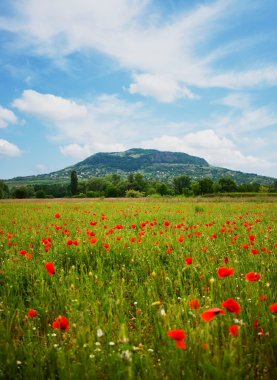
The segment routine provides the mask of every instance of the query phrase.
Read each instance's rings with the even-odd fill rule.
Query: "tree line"
[[[15,186],[10,189],[4,181],[0,181],[0,198],[17,198],[21,199],[28,198],[48,198],[77,197],[87,197],[91,198],[108,197],[116,198],[121,197],[166,196],[203,196],[211,194],[248,193],[273,193],[277,192],[277,180],[274,181],[271,186],[267,186],[256,183],[248,183],[237,185],[233,178],[225,177],[215,181],[209,178],[205,178],[195,181],[190,176],[182,175],[173,178],[172,181],[167,183],[155,180],[148,180],[140,173],[130,173],[126,179],[117,174],[113,174],[102,177],[93,177],[86,180],[78,181],[77,171],[72,171],[69,183],[55,183]]]

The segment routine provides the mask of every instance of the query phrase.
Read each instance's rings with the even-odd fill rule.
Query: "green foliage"
[[[0,180],[0,199],[7,198],[9,197],[9,188],[3,180]]]
[[[237,191],[237,186],[235,180],[231,178],[227,177],[222,177],[218,182],[220,187],[220,191],[223,192],[233,192]]]
[[[131,189],[129,190],[127,190],[125,196],[128,198],[139,198],[144,197],[144,193],[137,190]]]
[[[174,177],[173,180],[173,184],[176,195],[183,194],[190,188],[191,183],[191,179],[189,176],[183,175],[182,176]]]
[[[73,170],[71,173],[71,178],[70,185],[71,195],[73,195],[73,196],[77,194],[78,188],[78,179],[76,170]]]
[[[42,189],[38,190],[35,192],[36,199],[37,198],[46,198],[46,194],[44,190]]]
[[[33,197],[35,193],[34,192],[34,188],[31,186],[20,186],[18,187],[12,188],[11,193],[11,194],[13,198],[22,199],[27,198],[31,198]]]

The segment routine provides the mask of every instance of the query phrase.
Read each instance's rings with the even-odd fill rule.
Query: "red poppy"
[[[45,264],[45,267],[49,274],[50,275],[56,274],[55,273],[55,267],[53,262],[49,262]]]
[[[58,212],[56,215],[55,213],[55,218],[60,218],[60,214]]]
[[[252,282],[260,280],[261,276],[259,273],[254,272],[250,272],[246,274],[246,280],[250,282]]]
[[[24,256],[25,255],[28,253],[27,250],[23,249],[20,251],[20,254]]]
[[[269,307],[272,312],[277,313],[277,303],[275,303],[269,306]]]
[[[254,247],[251,251],[253,255],[255,255],[259,253],[259,250],[258,249],[254,249]]]
[[[94,237],[94,239],[93,237],[90,241],[91,244],[95,244],[98,240],[98,239]]]
[[[185,258],[185,261],[187,265],[191,265],[192,264],[192,260],[193,260],[190,256],[189,258]]]
[[[198,310],[200,308],[200,304],[198,300],[199,299],[194,299],[190,301],[189,304],[190,308],[193,309]]]
[[[218,276],[222,278],[226,277],[233,276],[235,272],[234,268],[220,267],[217,272]]]
[[[239,334],[239,326],[237,325],[233,325],[229,327],[229,331],[231,335],[237,337]]]
[[[222,303],[222,307],[226,308],[229,312],[236,312],[234,313],[239,314],[241,310],[239,303],[234,300],[231,298],[228,299]]]
[[[216,315],[221,314],[226,314],[224,310],[219,308],[214,308],[210,309],[201,314],[201,318],[205,321],[210,321],[216,317]]]
[[[38,312],[36,310],[30,309],[27,315],[28,317],[32,319],[37,316],[38,316]]]
[[[52,323],[52,327],[56,329],[59,329],[69,331],[69,323],[68,319],[64,316],[60,316]]]
[[[174,330],[172,330],[167,332],[167,335],[176,341],[176,344],[178,348],[185,349],[187,348],[185,343],[184,340],[186,337],[186,332],[185,334],[184,330],[178,329]]]

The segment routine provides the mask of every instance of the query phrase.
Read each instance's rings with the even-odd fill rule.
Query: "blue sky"
[[[277,177],[277,43],[277,0],[100,0],[1,0],[0,8],[0,179],[51,172],[78,162],[96,152],[120,151],[136,147],[184,152],[205,158],[210,164],[236,170]]]

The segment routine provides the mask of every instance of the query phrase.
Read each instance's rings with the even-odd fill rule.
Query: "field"
[[[276,360],[277,344],[276,335],[277,298],[276,294],[277,206],[273,201],[189,202],[157,199],[153,200],[81,201],[1,201],[0,206],[0,379],[221,379],[277,379]]]

